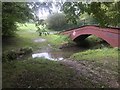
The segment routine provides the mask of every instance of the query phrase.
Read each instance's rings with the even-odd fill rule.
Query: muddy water
[[[44,46],[40,49],[36,51],[32,54],[32,58],[41,58],[42,57],[47,59],[56,61],[65,59],[70,57],[72,54],[85,50],[85,48],[80,48],[80,47],[76,45],[70,47],[62,48],[64,49],[59,49],[59,47],[56,49],[53,48],[52,45],[48,44]],[[38,39],[34,40],[34,42],[38,42],[41,43],[46,42],[46,40],[41,38],[42,39]]]

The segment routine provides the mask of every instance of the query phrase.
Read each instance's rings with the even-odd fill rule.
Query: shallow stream
[[[51,46],[53,45],[47,44],[46,45],[37,50],[38,51],[33,52],[32,57],[33,58],[37,58],[42,57],[47,59],[56,61],[66,59],[64,58],[69,58],[72,54],[85,50],[85,48],[82,48],[76,45],[73,46],[60,49],[59,48],[59,47],[56,49]],[[43,43],[47,41],[48,40],[41,38],[34,40],[35,44],[36,42]]]

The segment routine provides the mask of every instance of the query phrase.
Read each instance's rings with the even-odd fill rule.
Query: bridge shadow
[[[81,47],[88,48],[100,48],[107,47],[111,47],[109,43],[108,43],[104,40],[103,39],[98,37],[94,35],[88,34],[84,35],[81,35],[74,39],[74,43],[75,41],[77,45]]]

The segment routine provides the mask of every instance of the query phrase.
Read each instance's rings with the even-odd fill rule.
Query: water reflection
[[[51,56],[48,52],[44,52],[42,53],[38,53],[32,54],[32,58],[37,58],[41,57],[47,59],[57,61],[65,59],[62,57],[55,58],[51,57]]]
[[[39,48],[38,50],[34,51],[33,55],[32,53],[32,58],[42,58],[40,57],[50,60],[57,61],[65,59],[70,57],[72,54],[85,50],[85,48],[80,48],[79,46],[75,45],[68,47],[60,49],[59,50],[59,46],[58,48],[54,48],[51,44],[47,43],[47,44]],[[42,38],[38,38],[34,40],[34,42],[38,42],[42,43],[47,41],[47,40]]]
[[[34,42],[45,42],[46,40],[47,39],[37,38],[39,39],[35,39]]]

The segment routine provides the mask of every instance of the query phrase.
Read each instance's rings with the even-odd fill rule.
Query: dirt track
[[[118,73],[104,68],[99,67],[95,67],[95,62],[90,62],[83,60],[85,61],[79,61],[79,62],[71,60],[63,60],[59,62],[69,67],[74,69],[76,73],[76,76],[73,78],[78,79],[76,78],[82,79],[79,77],[82,77],[83,78],[84,76],[86,81],[90,81],[90,84],[94,85],[93,86],[93,87],[97,87],[101,86],[100,87],[104,88],[104,86],[105,84],[105,87],[116,88],[120,87],[119,86],[118,81],[117,75],[118,77]],[[81,85],[81,81],[77,80],[75,82],[78,86]],[[86,87],[89,87],[89,85],[86,85]],[[99,86],[94,86],[95,85],[97,84]],[[103,83],[103,86],[100,85],[102,85]]]

